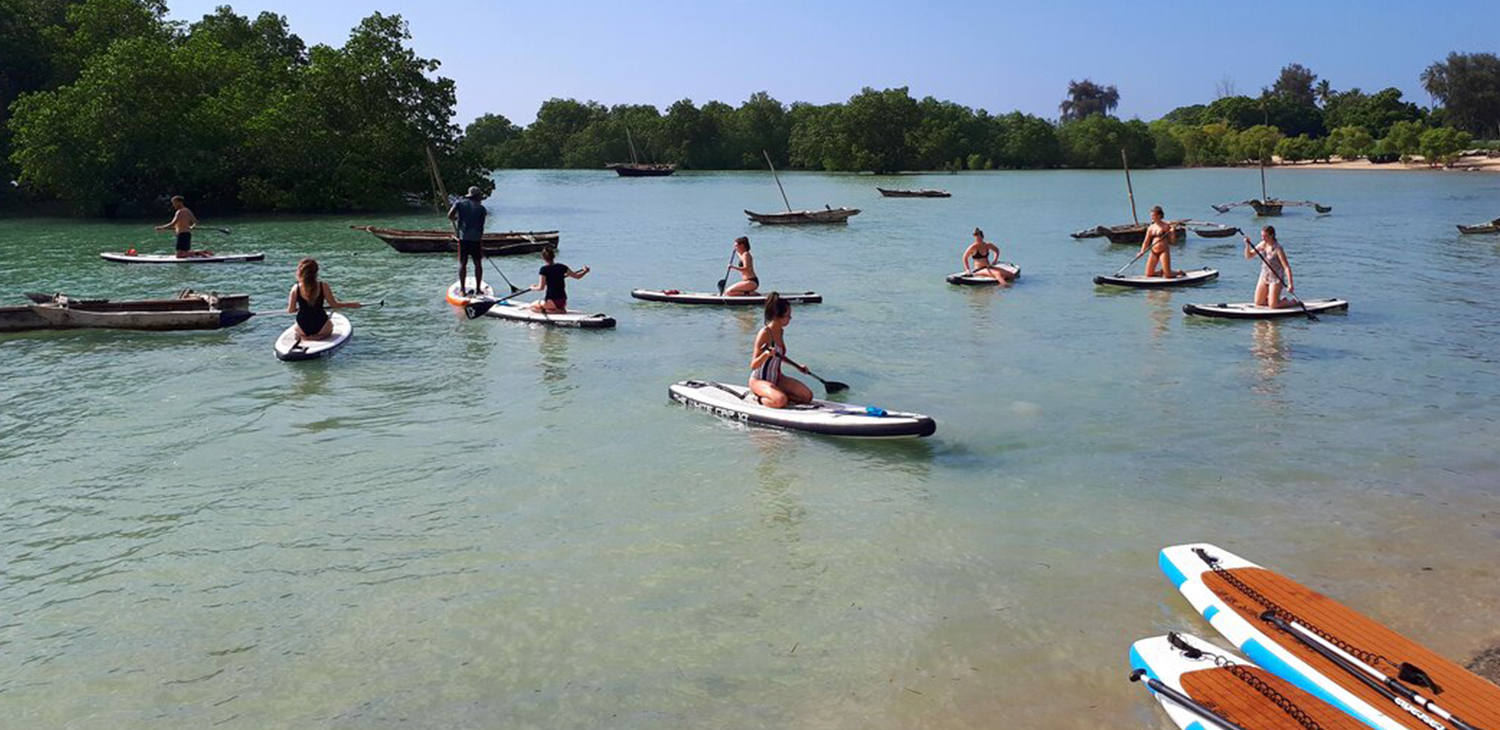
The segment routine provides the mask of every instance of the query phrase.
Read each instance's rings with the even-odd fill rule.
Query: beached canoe
[[[761,293],[745,296],[730,296],[707,292],[685,292],[677,290],[660,290],[636,289],[631,292],[632,297],[646,301],[695,305],[746,306],[762,306],[766,302],[767,294]],[[778,292],[781,300],[796,304],[822,303],[822,296],[814,292],[789,293],[785,292]]]
[[[985,274],[962,272],[957,272],[946,277],[947,283],[955,285],[989,286],[1000,284],[993,277]],[[1016,264],[1001,261],[990,267],[1000,270],[1007,281],[1013,281],[1019,277],[1020,269]]]
[[[0,332],[19,332],[41,330],[93,329],[115,329],[149,331],[209,330],[234,326],[252,317],[248,295],[231,295],[203,294],[187,291],[177,298],[127,301],[112,301],[105,299],[82,299],[60,294],[27,294],[32,304],[16,307],[0,307]]]
[[[1182,276],[1167,278],[1159,276],[1129,275],[1103,275],[1094,277],[1093,281],[1095,285],[1135,288],[1165,288],[1198,285],[1218,278],[1220,272],[1210,267],[1183,271]]]
[[[752,222],[767,225],[790,224],[834,224],[847,223],[849,218],[860,213],[859,209],[841,207],[836,209],[830,208],[818,210],[788,211],[768,214],[756,213],[748,210],[744,211]]]
[[[370,226],[350,226],[354,229],[369,232],[398,252],[416,254],[443,253],[456,253],[457,243],[451,230],[420,230],[385,228]],[[486,233],[483,238],[484,252],[492,256],[537,253],[547,246],[558,247],[560,240],[559,231],[515,231]]]
[[[833,436],[860,438],[906,438],[931,436],[937,428],[933,419],[921,414],[890,411],[871,406],[859,406],[816,399],[808,404],[775,409],[760,405],[745,386],[698,380],[686,380],[669,385],[669,398],[686,406],[706,411],[725,419],[763,426]]]
[[[1296,306],[1283,308],[1260,307],[1248,302],[1208,304],[1185,304],[1183,308],[1184,314],[1208,317],[1242,319],[1269,319],[1302,316],[1309,312],[1314,314],[1337,311],[1347,311],[1349,304],[1346,300],[1331,298],[1303,300],[1305,308]]]
[[[276,357],[284,361],[302,361],[322,358],[330,355],[345,345],[352,337],[353,330],[351,322],[343,314],[333,313],[329,315],[333,326],[329,336],[323,339],[311,340],[298,339],[295,324],[289,327],[278,337],[273,346]]]
[[[132,254],[124,252],[101,252],[100,257],[108,261],[126,264],[204,264],[249,262],[262,261],[266,255],[260,252],[243,254],[217,254],[210,256],[198,256],[178,257],[173,254]]]
[[[1430,727],[1500,728],[1500,687],[1433,651],[1317,591],[1210,543],[1191,543],[1163,548],[1158,559],[1160,568],[1188,602],[1229,642],[1258,664],[1379,730],[1425,730]],[[1446,584],[1436,580],[1430,590],[1444,592]],[[1365,577],[1352,572],[1345,578],[1358,581]],[[1415,699],[1406,692],[1422,695],[1433,702]],[[1459,590],[1462,584],[1446,586],[1446,590]],[[1446,713],[1468,724],[1455,723]],[[1429,724],[1440,717],[1445,722]]]
[[[1130,650],[1131,680],[1145,683],[1173,723],[1184,730],[1222,730],[1227,727],[1263,730],[1307,730],[1312,727],[1327,730],[1369,730],[1366,725],[1332,705],[1254,663],[1195,636],[1171,633],[1134,642]]]
[[[946,198],[951,197],[951,193],[945,190],[931,189],[888,189],[876,187],[883,197],[900,198]]]

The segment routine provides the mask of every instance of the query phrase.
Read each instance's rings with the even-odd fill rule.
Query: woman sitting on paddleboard
[[[732,263],[729,268],[740,273],[742,280],[728,287],[724,292],[726,296],[749,296],[757,293],[759,281],[754,268],[753,256],[750,252],[750,243],[748,237],[742,236],[735,240],[734,245],[735,255],[741,263],[737,266]]]
[[[1254,304],[1261,307],[1280,308],[1289,308],[1297,305],[1294,300],[1282,298],[1284,281],[1286,293],[1295,293],[1293,273],[1284,248],[1277,242],[1275,227],[1267,225],[1263,228],[1261,244],[1253,244],[1248,236],[1244,237],[1245,248],[1243,253],[1246,259],[1258,258],[1262,259],[1262,269],[1255,289]]]
[[[567,299],[565,282],[567,278],[580,279],[590,271],[590,267],[586,266],[577,271],[555,261],[556,250],[549,245],[543,249],[542,254],[545,265],[539,269],[539,282],[530,288],[534,291],[546,290],[544,299],[531,305],[534,311],[546,313],[561,313],[566,311]]]
[[[290,289],[287,312],[296,314],[296,326],[299,339],[314,340],[323,339],[331,335],[333,324],[325,308],[358,308],[362,306],[359,302],[338,302],[328,284],[318,279],[319,265],[313,258],[306,258],[299,263],[297,271],[297,283]]]
[[[993,278],[1001,285],[1007,285],[1009,281],[1004,271],[994,265],[999,262],[1000,253],[997,246],[985,240],[984,234],[981,229],[976,228],[973,232],[974,241],[966,248],[961,258],[961,263],[966,274],[973,275],[987,276]]]
[[[1183,272],[1171,269],[1171,259],[1170,246],[1176,243],[1176,228],[1169,222],[1164,220],[1164,212],[1160,206],[1154,206],[1151,210],[1151,223],[1146,232],[1143,242],[1141,253],[1145,253],[1149,248],[1150,254],[1147,259],[1145,276],[1150,277],[1174,278],[1183,276]]]
[[[791,320],[791,306],[774,291],[767,296],[765,307],[765,325],[755,337],[750,365],[752,370],[748,385],[761,404],[771,408],[783,408],[790,404],[809,403],[814,395],[807,386],[795,379],[782,374],[782,367],[785,362],[786,348],[784,338],[784,329]],[[799,364],[793,365],[806,374],[807,368]]]

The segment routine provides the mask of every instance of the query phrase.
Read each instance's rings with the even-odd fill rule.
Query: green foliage
[[[1274,154],[1284,162],[1293,163],[1316,159],[1320,151],[1318,142],[1304,134],[1294,137],[1284,137],[1277,143]]]
[[[1425,161],[1431,166],[1450,165],[1457,160],[1462,150],[1466,148],[1472,138],[1469,133],[1451,128],[1446,127],[1428,130],[1420,135],[1420,150]]]
[[[1254,162],[1270,164],[1277,146],[1285,136],[1277,127],[1266,125],[1257,125],[1240,132],[1227,140],[1226,147],[1231,162]]]
[[[1426,91],[1441,102],[1448,113],[1447,120],[1454,127],[1481,137],[1500,137],[1500,57],[1493,53],[1476,53],[1470,54],[1450,53],[1446,60],[1432,64],[1421,75],[1421,80]]]
[[[1382,152],[1399,155],[1403,163],[1410,161],[1412,157],[1420,152],[1421,144],[1421,138],[1425,128],[1421,123],[1410,121],[1399,121],[1391,126],[1384,140]]]
[[[1325,122],[1330,129],[1351,126],[1359,126],[1369,130],[1375,137],[1385,137],[1396,122],[1422,122],[1426,116],[1421,108],[1415,104],[1402,101],[1402,92],[1394,88],[1388,88],[1369,96],[1357,88],[1344,92],[1333,92],[1325,103],[1324,116]]]
[[[506,145],[521,135],[521,128],[513,123],[502,115],[494,114],[485,114],[469,124],[465,129],[460,147],[478,159],[488,169],[496,169],[503,165]]]
[[[1086,79],[1082,81],[1069,81],[1067,97],[1059,106],[1062,122],[1081,120],[1094,115],[1107,115],[1118,106],[1120,94],[1114,85],[1103,86]]]
[[[1329,135],[1327,141],[1332,153],[1346,160],[1351,160],[1363,158],[1372,152],[1374,147],[1374,139],[1368,130],[1359,126],[1346,126],[1332,130]]]
[[[1067,123],[1058,128],[1057,134],[1066,164],[1073,168],[1116,169],[1122,166],[1121,149],[1128,155],[1130,165],[1134,167],[1152,167],[1157,164],[1155,153],[1155,139],[1149,127],[1139,120],[1123,122],[1115,118],[1102,115],[1092,115],[1081,120]]]
[[[1149,124],[1154,146],[1154,154],[1158,165],[1165,166],[1179,166],[1185,164],[1186,158],[1186,149],[1182,143],[1176,131],[1180,125],[1164,120],[1158,120]]]
[[[1272,96],[1278,97],[1288,100],[1295,106],[1311,107],[1315,105],[1316,98],[1315,83],[1319,77],[1309,69],[1296,62],[1284,67],[1270,90]]]

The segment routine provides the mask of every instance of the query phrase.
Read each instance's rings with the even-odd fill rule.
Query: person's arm
[[[452,205],[447,213],[447,218],[452,222],[456,223],[458,219],[458,213],[457,204]]]
[[[159,231],[171,229],[174,225],[181,214],[181,211],[176,211],[171,219],[167,224],[159,225],[154,228]]]
[[[590,267],[585,266],[580,270],[576,271],[569,269],[566,275],[571,278],[576,279],[581,279],[590,271]]]
[[[758,368],[773,354],[769,346],[769,342],[770,334],[763,328],[755,339],[750,367],[753,369]]]
[[[961,255],[961,266],[963,271],[967,274],[973,273],[972,265],[974,244],[970,244]]]
[[[1168,245],[1175,245],[1177,240],[1177,233],[1176,224],[1173,222],[1167,222],[1167,227]]]
[[[1139,253],[1143,255],[1150,247],[1152,243],[1152,236],[1153,230],[1149,225],[1144,235],[1142,245]]]
[[[189,230],[194,230],[198,224],[198,220],[195,215],[189,211],[184,211],[187,215]]]
[[[341,302],[335,297],[329,284],[325,282],[319,282],[322,288],[325,301],[328,303],[330,308],[359,308],[363,305],[358,302]]]
[[[1288,292],[1295,292],[1293,273],[1290,263],[1283,248],[1276,253],[1282,264],[1282,268],[1285,275],[1286,283]]]
[[[295,313],[297,310],[297,290],[299,285],[294,284],[290,290],[288,296],[287,313]]]
[[[529,288],[533,291],[540,291],[544,290],[546,281],[546,277],[539,274],[538,282]]]
[[[1245,246],[1243,252],[1244,258],[1248,260],[1255,256],[1255,252],[1253,248],[1254,245],[1247,235],[1244,239]]]

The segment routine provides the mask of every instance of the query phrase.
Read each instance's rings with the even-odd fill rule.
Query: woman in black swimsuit
[[[545,291],[544,299],[531,304],[533,311],[548,313],[561,313],[567,311],[567,298],[565,282],[567,278],[580,279],[590,271],[590,267],[586,266],[577,271],[555,261],[556,250],[550,246],[543,249],[542,254],[545,264],[539,271],[539,282],[531,287],[532,291]]]
[[[738,266],[731,264],[729,268],[740,273],[742,280],[728,287],[724,292],[726,296],[747,296],[756,294],[759,286],[759,279],[755,272],[753,256],[750,252],[750,243],[748,237],[742,236],[735,240],[734,249],[736,258],[741,262]]]
[[[290,289],[287,312],[296,314],[296,323],[299,339],[314,340],[324,339],[331,334],[333,324],[325,308],[358,308],[362,306],[359,302],[339,302],[333,294],[329,285],[318,278],[319,266],[315,259],[307,258],[299,263],[297,271],[297,283]]]

